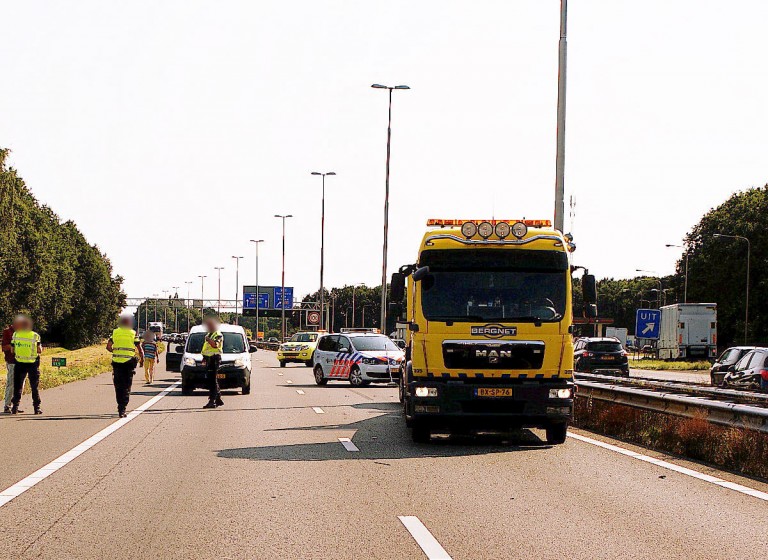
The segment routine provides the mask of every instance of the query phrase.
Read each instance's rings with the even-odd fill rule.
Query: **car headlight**
[[[418,397],[437,397],[438,391],[436,387],[415,387],[415,395]]]
[[[379,360],[378,360],[374,358],[363,358],[362,361],[364,364],[369,365],[375,365],[380,363]]]
[[[245,366],[245,363],[243,359],[242,358],[238,358],[234,360],[234,366],[239,368]]]
[[[195,366],[196,364],[195,360],[192,358],[187,357],[189,358],[184,358],[184,365],[191,366]]]
[[[557,389],[549,389],[549,398],[554,399],[567,399],[572,398],[572,392],[571,388],[561,388]]]

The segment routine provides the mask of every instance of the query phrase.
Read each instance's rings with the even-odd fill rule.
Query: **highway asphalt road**
[[[493,438],[413,444],[399,414],[395,389],[387,387],[352,388],[345,382],[315,387],[309,367],[279,368],[271,352],[256,353],[251,395],[227,394],[222,409],[203,410],[204,393],[183,397],[175,384],[179,374],[160,373],[155,387],[144,387],[137,373],[131,409],[156,399],[145,411],[117,421],[109,374],[43,392],[45,415],[0,416],[0,556],[11,558],[87,558],[378,559],[643,558],[728,559],[761,557],[768,548],[768,494],[752,495],[677,471],[679,465],[766,493],[768,485],[579,431],[563,445],[551,448],[541,443],[539,431],[523,432],[508,441]],[[622,449],[668,460],[671,465],[648,463]],[[63,454],[62,459],[20,485],[16,484]],[[107,431],[83,448],[76,447],[101,430]],[[621,449],[599,447],[600,441],[610,441]]]

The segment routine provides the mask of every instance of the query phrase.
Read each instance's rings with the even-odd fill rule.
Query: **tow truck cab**
[[[575,248],[569,235],[563,235],[544,220],[503,221],[489,220],[429,220],[415,264],[403,266],[392,278],[392,303],[407,325],[406,370],[400,381],[400,396],[407,424],[412,428],[414,441],[428,441],[433,430],[467,431],[509,429],[528,427],[545,428],[549,443],[563,443],[573,412],[572,272],[569,255]],[[596,317],[595,277],[585,274],[582,281],[586,316]],[[404,314],[400,303],[406,301]]]

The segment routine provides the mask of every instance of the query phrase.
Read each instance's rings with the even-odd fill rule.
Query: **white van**
[[[220,324],[219,329],[224,338],[223,350],[219,369],[216,374],[221,389],[242,388],[242,394],[250,394],[251,369],[251,353],[256,351],[256,346],[250,346],[243,327],[229,324]],[[197,388],[208,388],[207,373],[203,357],[201,353],[207,331],[204,326],[199,325],[192,328],[186,342],[181,360],[181,386],[182,394],[189,395]]]

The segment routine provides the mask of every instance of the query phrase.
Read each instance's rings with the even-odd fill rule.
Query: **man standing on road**
[[[20,321],[17,328],[13,334],[11,343],[14,361],[14,392],[12,400],[12,414],[18,414],[25,379],[28,375],[32,394],[34,414],[43,414],[40,407],[41,401],[39,391],[40,369],[40,357],[42,350],[40,335],[32,330],[33,326],[32,320],[24,315]]]
[[[106,348],[112,355],[113,378],[119,417],[123,418],[127,416],[126,410],[129,402],[132,381],[138,362],[135,352],[139,353],[139,358],[143,363],[144,355],[140,340],[133,329],[133,315],[127,314],[121,316],[117,327],[108,341]]]
[[[12,338],[15,331],[20,327],[22,316],[18,315],[14,320],[13,323],[3,330],[2,335],[2,349],[4,356],[7,371],[5,392],[4,397],[4,414],[11,414],[11,406],[14,389],[14,371],[15,361],[12,346]],[[18,410],[18,412],[23,412],[23,410]]]
[[[212,317],[208,317],[204,323],[207,331],[202,351],[203,358],[206,364],[209,386],[209,401],[203,408],[215,408],[224,404],[221,397],[217,374],[220,363],[223,344],[223,335],[218,331],[219,326],[218,321]]]

